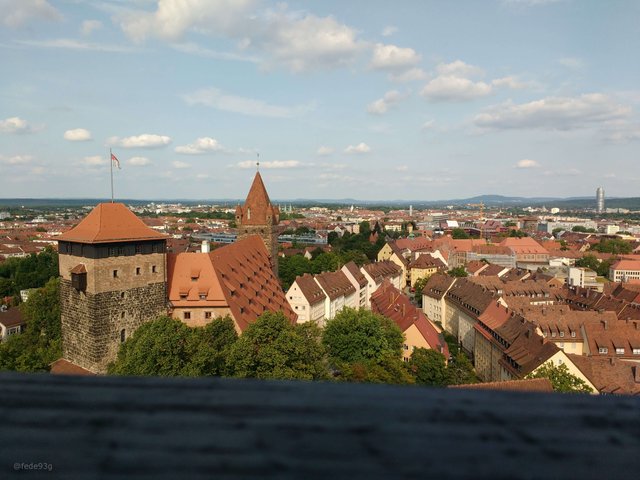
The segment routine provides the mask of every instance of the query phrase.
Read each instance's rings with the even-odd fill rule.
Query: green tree
[[[227,358],[230,348],[239,339],[233,321],[229,315],[221,319],[217,319],[203,327],[195,329],[198,344],[195,349],[191,361],[199,375],[214,376],[225,376],[230,374],[227,363]]]
[[[586,233],[587,232],[587,228],[583,226],[579,225],[575,225],[577,226],[572,227],[572,232]]]
[[[314,259],[311,263],[311,269],[314,274],[330,271],[335,271],[339,269],[341,265],[341,260],[339,256],[333,253],[329,253],[323,252]]]
[[[576,260],[575,265],[577,267],[588,268],[595,271],[599,268],[600,262],[595,255],[591,254],[585,254],[581,259]]]
[[[554,391],[569,393],[593,393],[591,388],[581,379],[570,373],[568,367],[564,364],[556,366],[551,362],[547,362],[536,370],[525,377],[526,379],[537,378],[546,378],[551,381]]]
[[[194,365],[192,359],[199,346],[196,330],[177,320],[165,316],[143,324],[136,330],[134,334],[121,345],[115,362],[109,366],[109,373],[117,375],[189,376],[194,376],[200,373]]]
[[[598,244],[592,246],[590,249],[601,253],[622,254],[630,254],[633,248],[630,242],[620,239],[608,239],[602,238]]]
[[[453,239],[467,239],[472,238],[461,228],[454,228],[451,233]]]
[[[327,322],[323,334],[322,341],[326,348],[330,359],[348,363],[373,360],[378,363],[388,356],[400,358],[404,339],[402,332],[391,320],[367,310],[357,310],[349,308],[344,308],[332,319]]]
[[[443,386],[447,384],[449,378],[447,369],[445,356],[435,350],[422,348],[417,348],[412,354],[409,363],[409,370],[413,375],[417,384],[433,386]]]
[[[294,256],[281,257],[279,260],[279,275],[282,286],[285,291],[291,286],[297,276],[312,272],[312,264],[308,259],[301,255],[292,255]]]
[[[27,302],[23,303],[20,307],[21,312],[26,323],[26,330],[21,334],[10,337],[7,341],[0,344],[0,370],[12,370],[26,372],[44,372],[49,370],[49,365],[62,356],[59,293],[59,279],[51,279],[44,287],[32,292]]]
[[[447,272],[449,276],[456,277],[467,277],[468,275],[464,267],[463,266],[459,266],[452,269]]]
[[[478,379],[473,368],[473,366],[467,356],[462,352],[458,352],[447,366],[447,384],[451,385],[455,385],[477,383]]]
[[[228,359],[228,366],[235,376],[243,378],[284,379],[293,379],[316,380],[326,378],[327,372],[325,365],[324,349],[320,341],[320,329],[314,324],[292,325],[282,312],[266,312],[245,330],[239,339],[230,348]]]
[[[525,232],[521,230],[517,230],[513,229],[509,231],[509,235],[507,236],[514,238],[519,238],[528,237],[528,234]]]

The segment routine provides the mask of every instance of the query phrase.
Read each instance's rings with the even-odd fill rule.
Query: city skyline
[[[0,54],[9,74],[0,79],[0,173],[3,197],[109,197],[109,148],[119,159],[123,169],[115,172],[115,198],[191,199],[238,198],[247,189],[260,153],[260,169],[274,199],[444,200],[488,194],[529,197],[592,197],[599,185],[612,197],[634,197],[639,176],[634,170],[640,138],[638,63],[631,60],[640,42],[640,5],[632,1],[582,2],[567,0],[498,0],[490,2],[409,2],[392,5],[385,2],[297,2],[293,5],[265,1],[55,2],[0,0],[3,10],[13,12],[0,21]]]

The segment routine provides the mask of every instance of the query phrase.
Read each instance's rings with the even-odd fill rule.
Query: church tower
[[[272,205],[262,179],[260,173],[256,172],[253,182],[243,206],[237,206],[235,215],[238,232],[238,240],[254,235],[257,235],[261,237],[269,254],[272,267],[277,278],[278,274],[278,237],[280,233],[279,222],[279,216],[280,212],[278,207]]]
[[[137,216],[121,203],[103,203],[98,205],[75,227],[59,237],[59,270],[61,278],[61,317],[64,360],[95,373],[106,373],[108,364],[115,361],[119,347],[141,324],[167,312],[166,301],[166,237],[146,226]]]

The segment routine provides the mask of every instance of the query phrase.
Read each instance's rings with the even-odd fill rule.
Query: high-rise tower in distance
[[[605,192],[603,188],[602,187],[598,187],[596,191],[596,213],[603,213],[605,209]]]

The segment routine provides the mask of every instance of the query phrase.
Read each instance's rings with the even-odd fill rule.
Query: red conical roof
[[[277,224],[279,221],[279,208],[273,207],[271,203],[263,181],[259,172],[257,172],[254,178],[253,182],[243,206],[236,210],[241,212],[241,224],[246,225],[254,225]]]
[[[166,236],[150,228],[122,203],[101,203],[96,206],[81,222],[72,229],[59,236],[57,240],[84,243],[105,243],[142,240],[156,240],[165,239]]]

